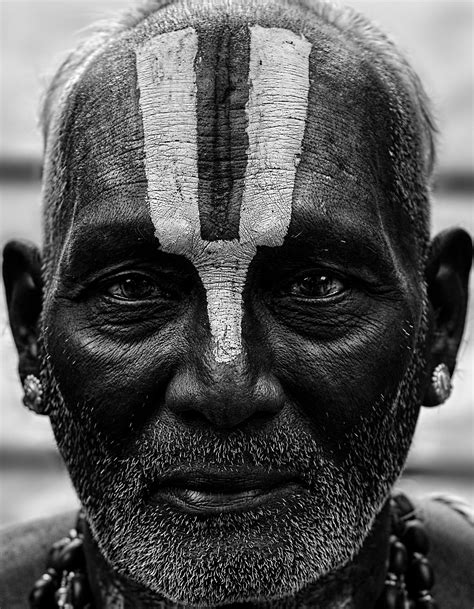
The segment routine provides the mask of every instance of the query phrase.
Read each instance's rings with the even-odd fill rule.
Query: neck
[[[384,584],[390,527],[390,517],[389,502],[387,502],[377,518],[361,550],[353,560],[342,568],[330,573],[316,582],[310,584],[293,596],[285,599],[249,603],[238,603],[225,606],[237,609],[242,609],[250,607],[259,607],[263,609],[293,609],[303,606],[319,607],[327,609],[366,609],[374,606]],[[140,585],[115,574],[102,556],[88,528],[84,540],[84,545],[89,577],[96,607],[103,609],[178,609],[178,605],[156,595]]]

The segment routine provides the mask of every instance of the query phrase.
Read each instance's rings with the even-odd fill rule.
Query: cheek
[[[404,376],[411,360],[415,343],[415,334],[408,310],[381,308],[376,315],[359,322],[356,326],[348,326],[343,334],[334,328],[334,338],[316,341],[291,332],[284,326],[275,324],[267,333],[274,346],[276,372],[283,382],[287,392],[306,413],[313,425],[314,432],[321,442],[339,449],[342,436],[348,437],[362,424],[366,424],[368,419],[374,422],[386,413],[377,410],[386,410],[390,408],[401,380]]]
[[[175,319],[162,326],[148,327],[146,332],[137,332],[129,327],[105,331],[100,323],[92,322],[80,307],[56,306],[45,319],[45,330],[46,345],[55,377],[67,408],[75,421],[118,441],[125,440],[155,415],[161,405],[169,377],[183,359],[183,354],[189,350],[189,339],[182,333],[187,321],[182,318]]]

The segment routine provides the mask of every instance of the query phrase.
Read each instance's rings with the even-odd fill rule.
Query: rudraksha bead
[[[403,592],[395,585],[385,585],[381,595],[377,601],[375,609],[404,609],[405,605]]]
[[[406,583],[407,587],[411,592],[428,591],[431,589],[434,583],[434,576],[432,568],[427,558],[418,553],[414,558],[409,567],[406,574]]]
[[[405,523],[405,530],[401,537],[403,542],[411,553],[416,553],[427,554],[429,550],[429,539],[423,524],[418,520],[414,519]]]
[[[404,574],[407,568],[408,557],[405,545],[394,536],[390,537],[389,564],[389,570],[393,573],[399,576]]]
[[[49,609],[55,606],[55,599],[56,583],[52,576],[47,574],[43,574],[40,579],[37,580],[28,598],[31,609]]]

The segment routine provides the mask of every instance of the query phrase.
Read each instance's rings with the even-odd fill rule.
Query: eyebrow
[[[355,222],[343,217],[333,217],[329,220],[323,215],[310,219],[306,218],[304,223],[296,223],[291,227],[283,248],[289,255],[292,250],[305,253],[308,258],[323,261],[330,261],[353,268],[366,269],[372,276],[401,282],[400,268],[393,250],[390,246],[391,241],[378,218],[377,223],[368,221],[363,224],[354,217]]]
[[[79,277],[84,276],[93,271],[130,258],[137,258],[152,259],[160,255],[160,246],[150,220],[145,218],[136,218],[133,222],[127,221],[101,222],[92,224],[85,222],[78,222],[71,230],[68,241],[66,254],[63,258],[62,272],[70,276]]]
[[[274,260],[303,259],[315,264],[328,262],[354,269],[363,269],[374,279],[384,279],[399,284],[403,283],[392,249],[387,246],[387,240],[382,236],[383,228],[380,223],[371,227],[357,222],[349,222],[344,218],[327,218],[322,215],[309,220],[306,218],[303,225],[292,226],[282,246],[275,248]],[[64,258],[61,273],[67,279],[78,281],[103,268],[131,259],[153,262],[166,260],[166,264],[170,264],[172,256],[163,252],[150,219],[145,216],[137,216],[131,221],[126,219],[120,220],[99,222],[92,224],[84,220],[77,220],[70,234],[67,254]]]

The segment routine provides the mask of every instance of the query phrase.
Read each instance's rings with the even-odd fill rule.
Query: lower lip
[[[246,511],[295,493],[300,486],[295,483],[287,483],[268,489],[251,489],[234,493],[212,492],[187,489],[175,487],[166,487],[152,495],[152,503],[169,503],[183,511],[197,515],[207,516],[233,512],[239,512]]]

